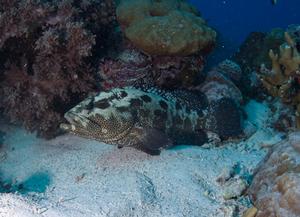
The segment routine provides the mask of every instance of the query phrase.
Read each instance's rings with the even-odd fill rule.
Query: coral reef
[[[176,56],[177,57],[163,56],[149,56],[144,54],[138,50],[133,48],[125,48],[116,58],[104,58],[101,62],[99,68],[99,74],[102,79],[101,86],[106,90],[116,87],[122,87],[141,83],[144,84],[156,85],[155,86],[169,89],[174,88],[184,88],[188,89],[198,84],[204,78],[204,74],[201,72],[204,66],[204,58],[200,55],[194,55],[186,57],[182,57]]]
[[[300,50],[300,25],[294,24],[290,25],[289,25],[286,31],[291,37],[294,40],[295,44],[296,47],[299,52]]]
[[[11,120],[22,124],[30,131],[37,131],[39,136],[50,137],[56,134],[59,124],[63,118],[63,113],[79,101],[89,92],[96,88],[94,73],[95,69],[91,64],[95,58],[105,52],[107,44],[107,36],[112,29],[115,18],[114,9],[114,4],[112,0],[104,0],[99,4],[97,0],[87,1],[66,0],[62,1],[14,0],[10,1],[0,0],[0,80],[0,107]]]
[[[233,60],[239,64],[245,73],[249,73],[252,71],[259,71],[260,66],[263,61],[269,67],[271,64],[268,55],[269,50],[272,49],[277,52],[279,46],[284,42],[284,30],[280,29],[274,29],[268,33],[258,32],[254,32],[250,33],[244,42],[240,47],[238,51],[233,56]]]
[[[266,95],[263,87],[257,75],[257,71],[258,73],[262,62],[266,64],[269,68],[271,65],[268,55],[269,50],[272,49],[277,51],[278,47],[284,42],[284,31],[280,29],[273,29],[270,33],[254,32],[250,33],[243,44],[240,47],[238,51],[233,55],[232,59],[239,64],[243,72],[243,75],[238,85],[241,90],[245,96],[252,98],[261,99],[265,99]]]
[[[273,50],[269,50],[269,56],[272,62],[272,70],[267,69],[264,65],[262,65],[261,72],[261,80],[264,86],[272,96],[276,97],[280,97],[283,102],[291,105],[296,108],[297,126],[300,127],[300,119],[299,115],[300,111],[300,104],[299,106],[300,98],[299,88],[300,82],[299,83],[300,67],[300,55],[297,49],[296,44],[286,31],[285,36],[286,42],[280,46],[280,54],[275,54]]]
[[[285,33],[286,31],[295,42],[295,47],[300,48],[300,25],[291,25],[285,30],[278,28],[273,29],[270,33],[252,32],[246,39],[237,52],[233,55],[232,59],[240,65],[243,72],[243,74],[239,87],[243,93],[245,95],[252,98],[261,99],[266,99],[266,93],[261,82],[257,75],[260,71],[261,65],[263,62],[268,69],[272,66],[272,62],[269,57],[269,51],[272,50],[276,53],[280,52],[279,48],[285,41]]]
[[[254,202],[254,204],[258,209],[256,217],[275,217],[300,216],[300,144],[300,133],[296,132],[289,135],[287,140],[274,146],[267,158],[258,169],[258,171],[248,191]]]
[[[164,56],[177,55],[186,56],[199,52],[208,53],[214,46],[216,38],[216,32],[206,25],[205,21],[200,17],[198,12],[191,6],[183,0],[169,0],[155,1],[147,0],[143,1],[137,0],[124,0],[117,6],[117,18],[127,38],[137,47],[146,53],[152,55],[166,55]]]

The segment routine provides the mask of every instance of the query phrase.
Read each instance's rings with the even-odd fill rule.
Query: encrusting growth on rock
[[[212,50],[214,46],[216,38],[216,32],[205,24],[207,23],[199,16],[197,10],[183,0],[171,0],[153,1],[147,0],[143,1],[137,0],[122,0],[117,9],[117,18],[126,37],[137,47],[146,53],[152,55],[176,55],[185,56],[194,54],[200,51],[206,53]]]

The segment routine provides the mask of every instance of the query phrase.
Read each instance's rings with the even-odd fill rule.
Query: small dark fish
[[[277,0],[271,0],[272,5],[276,5],[277,4]]]

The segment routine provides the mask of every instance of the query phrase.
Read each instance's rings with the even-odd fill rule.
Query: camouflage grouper
[[[241,134],[241,115],[236,105],[233,100],[226,98],[220,100],[209,104],[205,95],[198,92],[189,92],[181,90],[171,91],[164,91],[154,88],[144,88],[127,87],[123,88],[115,88],[108,92],[103,92],[89,97],[73,108],[64,115],[69,124],[61,124],[61,128],[76,135],[116,145],[121,148],[127,146],[133,147],[151,154],[159,154],[161,149],[177,144],[203,145],[208,139],[207,133],[212,132],[218,134],[220,138],[224,139]]]

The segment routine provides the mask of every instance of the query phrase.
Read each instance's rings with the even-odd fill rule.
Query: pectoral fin
[[[172,146],[172,142],[167,135],[163,132],[159,130],[151,128],[147,128],[149,129],[144,129],[141,138],[141,142],[137,149],[139,149],[149,154],[154,155],[158,155],[162,149]]]
[[[139,150],[151,155],[159,155],[161,150],[165,148],[167,148],[173,145],[172,141],[163,131],[156,129],[148,127],[143,127],[138,124],[136,126],[132,128],[129,134],[121,140],[120,140],[118,144],[118,148],[127,147],[132,147]]]
[[[133,147],[151,155],[159,155],[161,150],[168,147],[172,146],[173,143],[165,133],[157,129],[149,128],[138,127],[134,127],[131,132],[128,136],[123,142],[122,146],[126,146]]]

